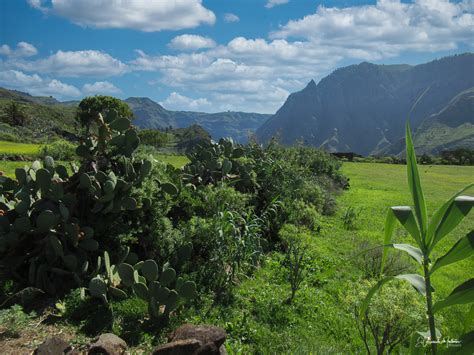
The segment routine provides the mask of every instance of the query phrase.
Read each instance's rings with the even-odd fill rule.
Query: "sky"
[[[312,78],[317,82],[337,68],[366,61],[378,64],[419,64],[449,55],[474,51],[474,0],[416,0],[412,1],[388,0],[369,1],[357,0],[331,0],[323,1],[301,0],[0,0],[0,86],[43,96],[53,96],[61,100],[78,100],[91,95],[110,95],[122,98],[133,96],[148,97],[169,109],[211,112],[234,111],[273,113],[282,105],[290,93],[301,90]]]

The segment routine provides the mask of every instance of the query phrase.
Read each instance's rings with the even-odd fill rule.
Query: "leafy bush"
[[[423,304],[414,291],[406,285],[401,283],[392,284],[386,288],[375,297],[373,299],[373,304],[371,308],[367,310],[363,318],[359,317],[362,301],[370,287],[374,285],[374,281],[366,281],[368,280],[351,284],[347,289],[347,293],[344,302],[345,307],[353,314],[357,330],[365,346],[368,353],[372,353],[373,348],[377,354],[392,353],[398,349],[400,352],[403,347],[408,347],[410,338],[412,332],[423,324],[424,318]]]
[[[75,151],[76,145],[70,142],[63,140],[57,140],[52,143],[43,145],[40,148],[38,155],[43,158],[49,156],[56,160],[72,160],[77,158]]]
[[[353,207],[348,207],[344,212],[342,216],[343,225],[346,230],[352,230],[356,229],[356,223],[358,218],[360,214],[360,212]]]
[[[306,277],[308,266],[308,253],[309,241],[311,237],[308,233],[292,225],[287,224],[280,230],[280,234],[285,250],[285,257],[283,260],[282,265],[287,269],[287,279],[290,284],[291,294],[287,301],[287,303],[291,304],[301,284]]]
[[[3,338],[15,338],[19,337],[22,330],[29,326],[32,320],[35,316],[35,313],[33,312],[29,314],[25,313],[23,309],[20,305],[13,305],[11,308],[7,309],[0,310],[0,340]]]

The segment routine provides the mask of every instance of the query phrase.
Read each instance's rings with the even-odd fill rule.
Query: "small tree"
[[[17,103],[15,101],[11,101],[5,108],[3,118],[2,120],[6,123],[12,126],[24,126],[28,121],[28,117],[21,106]]]
[[[86,129],[86,135],[90,130],[91,126],[97,119],[99,113],[106,115],[109,111],[114,110],[116,111],[119,117],[126,117],[130,118],[133,117],[133,113],[127,104],[121,100],[110,96],[93,96],[85,98],[80,102],[78,111],[75,119]]]
[[[295,296],[306,276],[307,272],[307,251],[308,251],[310,235],[302,229],[290,224],[285,224],[280,232],[280,236],[286,248],[285,257],[282,264],[287,269],[287,280],[290,282],[291,294],[287,301],[288,305],[292,303]]]

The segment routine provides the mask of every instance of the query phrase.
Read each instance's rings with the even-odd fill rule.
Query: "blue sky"
[[[311,79],[318,81],[339,67],[364,61],[387,64],[396,63],[417,64],[447,55],[472,51],[474,46],[474,0],[423,0],[409,1],[389,0],[367,1],[331,0],[326,1],[294,0],[5,0],[0,2],[0,86],[28,92],[35,95],[51,95],[63,100],[76,100],[88,95],[107,94],[123,98],[131,96],[147,96],[170,109],[214,112],[232,110],[273,113],[282,105],[289,93],[302,89]]]

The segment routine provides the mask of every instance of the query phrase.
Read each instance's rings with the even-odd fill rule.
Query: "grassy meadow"
[[[289,285],[281,274],[279,262],[283,256],[276,252],[268,257],[264,266],[251,278],[239,285],[235,297],[227,307],[215,307],[211,304],[204,314],[191,316],[188,320],[216,323],[230,330],[232,350],[238,352],[249,352],[320,353],[345,353],[359,351],[364,348],[356,329],[354,317],[342,305],[347,293],[358,280],[358,271],[350,260],[359,250],[359,246],[364,240],[376,244],[383,245],[383,230],[387,208],[396,205],[412,205],[406,179],[406,166],[368,163],[344,163],[342,170],[350,179],[351,188],[338,196],[338,212],[333,216],[322,216],[320,233],[313,235],[309,252],[312,260],[311,272],[305,280],[292,305],[286,305],[285,300],[289,294]],[[455,192],[474,180],[474,167],[446,166],[420,166],[420,172],[428,208],[431,213]],[[439,271],[433,276],[433,283],[436,290],[435,296],[446,297],[455,286],[471,277],[474,269],[474,259],[470,258]],[[454,338],[461,336],[468,307],[450,307],[439,316],[442,334]],[[471,214],[440,245],[445,253],[454,240],[474,229],[474,219]],[[343,215],[350,206],[356,210],[355,229],[350,231],[343,227]],[[392,242],[414,243],[400,227],[396,232]],[[413,262],[413,272],[419,272],[415,267]]]
[[[0,154],[21,155],[34,155],[38,154],[40,148],[39,144],[24,143],[20,143],[7,141],[0,141]]]
[[[354,263],[354,255],[360,251],[364,242],[381,245],[383,241],[383,229],[387,207],[398,205],[412,205],[406,179],[406,166],[375,163],[351,163],[345,162],[341,170],[350,180],[350,189],[337,195],[337,212],[331,216],[320,216],[319,231],[312,234],[309,249],[310,268],[292,304],[285,303],[291,290],[280,265],[285,255],[277,250],[265,256],[262,266],[251,277],[243,279],[229,298],[216,304],[210,299],[200,308],[186,307],[176,320],[180,322],[204,323],[222,326],[230,334],[226,349],[231,353],[358,353],[365,348],[357,332],[354,315],[343,306],[348,294],[358,282],[360,273]],[[419,167],[429,213],[433,213],[444,201],[461,188],[474,180],[474,166],[430,166],[420,165]],[[474,259],[470,258],[443,269],[434,275],[435,298],[447,296],[455,286],[471,277],[474,269]],[[450,307],[439,316],[442,334],[454,339],[462,334],[468,307]],[[439,244],[445,253],[453,241],[474,229],[474,219],[471,215],[452,233]],[[189,161],[185,156],[159,154],[154,157],[180,168]],[[13,177],[16,167],[22,167],[29,162],[14,162],[0,161],[0,170]],[[344,228],[344,216],[348,209],[353,209],[357,215],[353,218],[353,228]],[[400,227],[395,234],[393,242],[413,242]],[[414,265],[413,272],[419,272]]]

